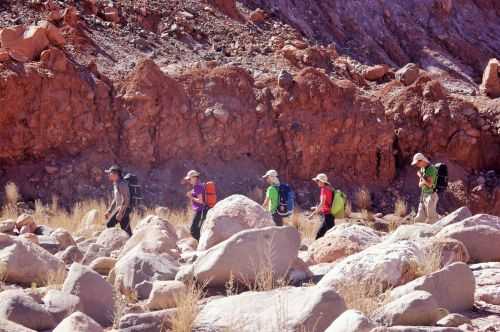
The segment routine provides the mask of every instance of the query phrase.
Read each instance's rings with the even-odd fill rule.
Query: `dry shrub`
[[[5,202],[1,212],[2,217],[10,219],[16,219],[19,214],[17,208],[17,204],[21,197],[18,188],[16,184],[12,182],[8,182],[5,186]]]
[[[438,246],[429,246],[424,251],[424,256],[421,264],[417,264],[416,271],[416,276],[418,277],[427,275],[437,271],[442,268],[441,264],[442,260],[442,254],[443,256],[442,249]]]
[[[345,218],[350,218],[352,214],[352,204],[350,200],[347,200],[346,202],[344,214],[345,216]]]
[[[389,297],[390,289],[385,286],[385,283],[377,278],[368,278],[370,279],[348,281],[336,286],[336,291],[343,297],[348,309],[354,309],[363,312],[365,315],[370,316],[380,307],[389,302]]]
[[[372,205],[371,194],[369,190],[365,187],[362,187],[357,191],[355,195],[356,203],[359,208],[363,210],[370,210]]]
[[[264,199],[264,192],[262,188],[258,187],[255,187],[249,191],[246,196],[253,200],[257,202],[262,202]]]
[[[154,215],[166,220],[171,224],[175,226],[183,226],[188,225],[192,218],[192,212],[190,208],[182,209],[170,209],[163,207],[157,207],[153,208],[148,208],[141,210],[137,209],[133,211],[130,217],[132,230],[141,220],[149,215]]]
[[[317,223],[313,222],[307,218],[303,212],[295,210],[291,216],[291,217],[284,220],[284,223],[296,228],[300,234],[302,240],[309,240],[313,241],[315,239],[318,228]]]
[[[188,283],[185,291],[175,297],[176,307],[177,308],[176,312],[172,318],[170,323],[172,332],[193,332],[194,322],[199,312],[199,302],[205,295],[204,289],[206,285],[199,285],[193,282]]]
[[[362,209],[361,212],[361,213],[363,220],[369,221],[371,222],[375,221],[375,218],[373,213],[366,209]]]
[[[405,200],[401,198],[398,198],[395,203],[394,214],[395,215],[401,217],[402,217],[406,216],[408,211],[407,204]]]
[[[54,271],[50,272],[47,276],[47,280],[46,285],[47,288],[61,290],[66,277],[66,273],[65,269],[60,269],[62,270]]]

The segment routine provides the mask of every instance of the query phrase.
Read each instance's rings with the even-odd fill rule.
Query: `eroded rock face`
[[[480,87],[481,91],[482,92],[490,97],[495,98],[500,97],[500,61],[496,59],[491,59],[485,69],[483,75],[482,83]]]

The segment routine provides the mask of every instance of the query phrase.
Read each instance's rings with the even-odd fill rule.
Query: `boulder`
[[[82,219],[81,223],[82,225],[82,229],[87,231],[95,229],[99,226],[98,222],[99,218],[99,213],[97,209],[92,209],[87,212]]]
[[[500,305],[500,262],[493,262],[489,263],[485,263],[475,264],[470,266],[473,272],[476,282],[476,290],[475,295],[476,301],[480,301],[485,302],[492,305]]]
[[[49,41],[52,45],[60,47],[64,46],[65,42],[65,39],[59,29],[53,24],[48,21],[44,20],[43,20],[39,22],[37,26],[41,28],[45,29],[46,35]]]
[[[344,301],[334,290],[314,286],[294,288],[288,287],[262,292],[248,292],[211,301],[202,308],[195,321],[195,329],[206,327],[216,330],[234,329],[242,332],[265,331],[324,331],[342,313],[346,310]]]
[[[24,213],[19,216],[18,217],[16,221],[16,228],[23,233],[34,233],[36,228],[36,224],[34,219],[32,215]]]
[[[102,275],[108,275],[110,272],[114,267],[117,261],[117,259],[109,257],[100,257],[96,259],[89,265],[91,269]]]
[[[167,309],[158,311],[143,313],[132,313],[124,315],[119,321],[118,326],[120,332],[156,332],[170,329],[170,322],[171,318],[175,316],[176,310],[174,309]]]
[[[177,249],[176,244],[178,240],[174,226],[164,219],[156,216],[150,215],[141,220],[136,227],[133,235],[125,244],[120,252],[119,259],[123,257],[136,246],[140,246],[148,252],[155,253],[165,253]]]
[[[309,264],[328,263],[333,262],[339,259],[361,251],[372,245],[379,243],[381,239],[377,232],[370,227],[347,223],[336,226],[326,233],[324,237],[316,240],[310,245],[308,250],[310,255]]]
[[[59,322],[74,312],[78,310],[84,310],[79,297],[71,294],[68,294],[56,289],[49,289],[47,293],[43,296],[42,300],[44,304],[46,309],[50,312],[56,321]]]
[[[37,332],[34,330],[26,327],[6,319],[2,318],[0,318],[0,332]]]
[[[372,330],[371,332],[464,332],[464,330],[457,328],[442,327],[416,326],[394,326],[392,327],[378,327]]]
[[[67,277],[63,285],[62,291],[68,294],[72,294],[80,297],[83,308],[82,312],[86,314],[103,326],[108,326],[113,322],[114,310],[113,287],[96,272],[85,266],[74,262],[71,266]]]
[[[45,235],[41,235],[37,236],[33,234],[29,233],[25,234],[22,234],[26,236],[31,236],[36,238],[36,243],[41,247],[53,255],[54,255],[61,250],[59,243],[54,237]]]
[[[0,233],[11,233],[15,230],[16,226],[16,224],[15,220],[11,219],[8,219],[0,221]]]
[[[125,245],[120,254],[114,268],[110,273],[110,279],[121,292],[125,294],[129,294],[134,293],[140,299],[144,299],[148,298],[150,292],[154,281],[168,280],[173,280],[178,271],[179,265],[177,261],[178,255],[176,247],[177,237],[175,233],[175,229],[166,221],[160,218],[151,216],[149,222],[143,221],[143,225],[139,225],[134,234]]]
[[[487,262],[500,260],[500,217],[484,214],[480,214],[468,218],[460,222],[452,224],[443,228],[436,236],[442,238],[446,237],[455,239],[460,241],[466,246],[471,258],[472,262]]]
[[[430,224],[418,223],[414,223],[416,224],[402,225],[400,226],[384,240],[384,243],[393,243],[404,240],[410,240],[419,241],[426,238],[429,238],[436,234],[436,230]]]
[[[468,207],[464,206],[465,207],[460,207],[460,208],[443,217],[433,224],[434,227],[439,230],[449,225],[457,223],[472,216],[472,214]]]
[[[400,81],[402,83],[407,86],[410,85],[416,81],[419,75],[419,66],[413,63],[409,63],[403,67],[396,72],[396,79]]]
[[[69,246],[63,251],[58,252],[55,256],[63,261],[65,264],[70,265],[75,262],[79,263],[80,262],[81,262],[84,256],[80,250],[77,246]]]
[[[281,70],[281,71],[278,76],[278,83],[279,87],[284,88],[282,89],[288,90],[292,88],[294,84],[294,80],[293,76],[289,72],[285,70]]]
[[[392,299],[399,299],[406,295],[415,291],[425,291],[432,294],[439,307],[445,308],[451,312],[458,312],[471,309],[474,303],[475,283],[474,276],[470,268],[464,263],[458,262],[450,265],[440,270],[425,276],[416,279],[402,286],[396,288],[391,291],[390,295]]]
[[[248,284],[254,284],[261,274],[268,272],[272,273],[275,280],[285,277],[296,259],[300,242],[300,236],[297,230],[290,226],[278,227],[274,226],[264,228],[241,231],[228,239],[205,251],[200,253],[193,265],[193,275],[200,283],[207,283],[214,286],[224,286],[233,276],[236,281]],[[244,261],[241,257],[247,257]]]
[[[373,322],[361,312],[356,310],[347,310],[339,316],[328,328],[325,332],[370,332],[377,325]]]
[[[250,13],[249,18],[249,19],[252,23],[257,24],[263,23],[266,19],[267,15],[265,11],[260,8],[258,8],[256,9]]]
[[[389,288],[398,286],[404,284],[413,279],[417,276],[418,266],[424,263],[422,250],[416,243],[409,241],[402,241],[394,243],[381,243],[370,247],[356,254],[349,256],[335,264],[335,265],[320,281],[317,285],[325,287],[355,287],[356,283],[366,280],[372,280]]]
[[[448,327],[458,327],[464,324],[471,324],[471,320],[463,315],[454,313],[455,314],[450,314],[446,316],[439,320],[436,324],[437,326]]]
[[[433,237],[427,241],[422,244],[422,247],[427,256],[431,261],[426,265],[434,264],[434,267],[442,268],[455,262],[462,262],[466,263],[470,260],[470,256],[467,249],[463,243],[457,240],[452,239],[448,238],[439,238]]]
[[[447,312],[443,311],[438,305],[432,294],[424,291],[413,291],[379,308],[374,314],[375,320],[385,326],[403,325],[412,326],[433,326],[438,320],[447,315]]]
[[[271,215],[261,205],[250,199],[242,195],[232,195],[220,201],[208,212],[207,217],[202,227],[198,250],[206,250],[223,241],[235,234],[243,230],[255,228],[260,228],[274,225]]]
[[[52,329],[56,326],[56,322],[52,316],[42,305],[38,303],[30,296],[25,293],[21,290],[8,290],[0,293],[0,319],[8,320],[34,330],[47,330]]]
[[[62,228],[58,228],[52,232],[51,235],[58,243],[61,250],[63,250],[70,246],[76,246],[76,244],[71,234],[66,230]]]
[[[492,98],[496,98],[500,97],[500,61],[494,58],[490,59],[484,71],[481,85],[480,86],[480,91],[484,94]]]
[[[55,329],[51,332],[102,332],[104,331],[100,325],[94,320],[90,317],[79,311],[72,314],[59,323]]]
[[[102,231],[96,240],[96,244],[101,246],[111,251],[119,249],[122,249],[125,244],[129,239],[129,237],[127,233],[121,229],[117,227],[109,228]]]
[[[102,257],[109,257],[111,253],[111,250],[101,245],[95,243],[91,244],[90,244],[82,260],[81,259],[82,264],[87,265],[89,264],[96,259]]]
[[[176,306],[176,298],[185,292],[187,288],[186,288],[185,284],[179,281],[157,281],[153,283],[152,290],[146,303],[146,307],[150,310],[158,310],[172,308]]]
[[[369,67],[368,67],[363,71],[363,75],[366,80],[372,81],[376,81],[382,78],[386,74],[387,74],[389,70],[389,66],[384,64],[382,65],[377,65]]]
[[[0,260],[4,269],[3,280],[8,282],[31,285],[33,283],[42,284],[46,284],[49,279],[55,275],[63,273],[65,266],[63,262],[39,246],[29,241],[10,237],[7,235],[0,233]]]
[[[23,233],[19,235],[18,239],[31,242],[31,243],[39,245],[39,240],[38,236],[32,233]],[[49,253],[51,253],[50,250]]]

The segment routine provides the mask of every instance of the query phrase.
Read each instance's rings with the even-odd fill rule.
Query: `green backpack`
[[[340,219],[344,218],[344,215],[347,198],[346,194],[339,190],[334,190],[334,195],[331,209],[330,211],[332,215],[336,218]]]

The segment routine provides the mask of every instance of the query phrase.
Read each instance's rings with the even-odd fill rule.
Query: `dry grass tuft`
[[[47,275],[47,280],[46,284],[47,288],[61,290],[66,277],[66,270],[62,269],[56,272],[52,272]]]
[[[396,202],[395,201],[394,215],[401,217],[405,217],[407,215],[408,211],[408,209],[407,204],[405,200],[401,198],[398,198]]]
[[[180,294],[175,298],[177,310],[170,323],[172,332],[193,332],[194,322],[199,312],[199,302],[206,294],[204,290],[206,285],[198,285],[192,282],[187,285],[187,286],[185,291]]]
[[[352,214],[352,204],[350,200],[347,200],[346,202],[344,216],[345,214],[345,218],[350,218]]]
[[[317,223],[313,222],[307,218],[305,214],[299,210],[295,210],[291,216],[291,217],[284,219],[284,223],[294,227],[299,231],[302,240],[308,240],[312,241],[315,240],[316,235],[318,228]]]
[[[12,182],[8,182],[5,186],[5,203],[2,209],[1,213],[2,217],[9,219],[16,219],[19,214],[17,208],[17,204],[21,197],[18,188],[16,184]]]
[[[372,205],[371,194],[367,187],[362,187],[356,192],[355,197],[357,206],[362,210],[370,210]]]
[[[373,213],[366,209],[362,209],[361,211],[362,219],[368,221],[372,222],[375,221],[375,218]]]
[[[442,259],[443,253],[441,248],[437,246],[432,246],[424,249],[424,257],[422,260],[423,264],[417,264],[416,271],[415,273],[417,277],[424,276],[432,273],[437,271],[442,268]]]
[[[384,286],[384,282],[375,278],[370,278],[370,279],[354,281],[347,281],[344,283],[336,286],[337,292],[344,298],[347,308],[358,310],[364,313],[365,315],[370,316],[380,307],[389,302],[389,297],[390,289]]]

